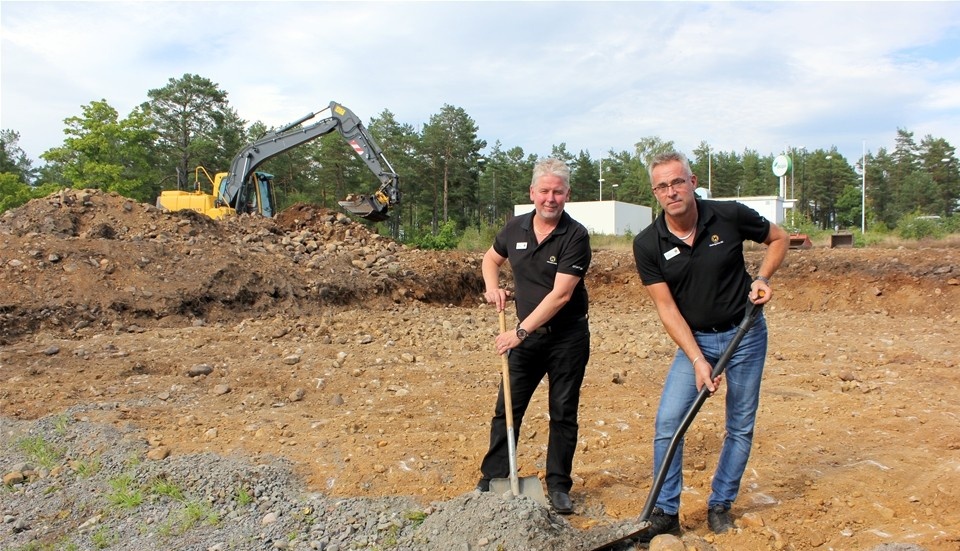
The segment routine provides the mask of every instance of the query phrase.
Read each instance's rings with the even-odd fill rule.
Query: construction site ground
[[[426,251],[407,248],[338,213],[299,204],[271,220],[244,216],[217,222],[189,212],[170,213],[114,195],[92,190],[72,190],[32,202],[0,216],[0,417],[24,421],[57,415],[78,404],[103,404],[84,413],[87,421],[130,426],[150,445],[150,460],[199,452],[290,459],[308,488],[332,496],[412,496],[426,503],[451,499],[474,490],[500,377],[500,361],[491,348],[498,324],[495,309],[481,301],[480,252]],[[681,517],[682,528],[718,549],[868,550],[884,543],[914,544],[928,550],[960,549],[960,247],[956,242],[917,243],[892,247],[792,249],[773,281],[774,298],[765,311],[771,335],[753,452],[733,513],[741,529],[718,537],[708,533],[705,502],[723,433],[723,393],[710,398],[687,433]],[[591,357],[582,395],[570,523],[583,530],[639,515],[652,483],[651,438],[660,389],[675,346],[667,336],[636,273],[630,250],[596,250],[586,281],[590,297]],[[520,476],[544,475],[547,427],[546,388],[541,388],[524,419],[517,452]],[[763,256],[760,246],[747,249],[747,261],[754,270]]]

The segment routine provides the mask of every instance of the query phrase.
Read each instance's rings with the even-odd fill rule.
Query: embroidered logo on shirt
[[[711,244],[708,246],[712,247],[717,245],[724,244],[719,235],[715,234],[712,235],[711,236]]]
[[[557,260],[555,256],[550,256],[550,257],[548,260],[548,264],[556,265],[557,264]]]

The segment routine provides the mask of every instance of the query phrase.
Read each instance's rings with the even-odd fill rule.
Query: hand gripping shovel
[[[649,519],[665,480],[668,466],[673,460],[680,442],[691,423],[710,394],[709,390],[704,384],[696,399],[686,413],[671,439],[666,453],[661,463],[642,512],[636,520],[612,527],[612,532],[602,544],[588,543],[586,549],[593,551],[605,551],[619,544],[636,538],[645,533],[651,526]],[[756,305],[748,301],[745,315],[735,335],[718,360],[712,371],[712,379],[722,374],[743,337],[750,329],[762,310],[762,305]],[[589,538],[593,541],[600,538]]]
[[[537,476],[518,478],[516,460],[516,451],[509,366],[507,354],[501,356],[501,365],[503,384],[504,404],[506,419],[506,428],[508,443],[509,467],[510,471],[508,480],[495,478],[490,480],[490,491],[500,494],[510,492],[515,496],[523,495],[533,499],[545,507],[548,505],[541,483]],[[506,332],[505,312],[500,310],[499,315],[500,333]]]

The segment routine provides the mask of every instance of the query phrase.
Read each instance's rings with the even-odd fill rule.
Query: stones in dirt
[[[8,211],[0,219],[0,285],[9,290],[0,300],[0,327],[11,337],[53,326],[81,329],[110,326],[130,311],[141,320],[187,317],[192,320],[227,319],[297,309],[307,313],[322,306],[358,303],[366,307],[380,300],[396,303],[423,301],[457,304],[477,300],[483,291],[479,254],[413,250],[337,212],[309,205],[295,205],[271,219],[246,215],[213,220],[192,211],[165,212],[156,207],[98,190],[65,190]]]

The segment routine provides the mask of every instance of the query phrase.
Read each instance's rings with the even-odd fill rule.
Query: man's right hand
[[[711,378],[713,367],[704,359],[699,359],[694,367],[696,378],[696,384],[698,392],[706,385],[711,395],[718,389],[722,379],[722,375],[712,379]]]
[[[510,293],[508,290],[497,288],[499,289],[489,290],[484,293],[485,300],[489,303],[495,304],[498,312],[503,311]]]

